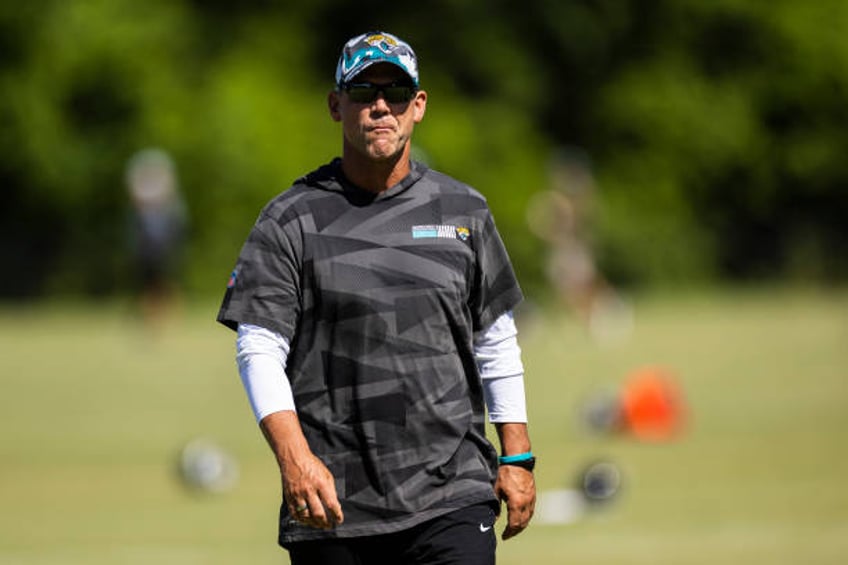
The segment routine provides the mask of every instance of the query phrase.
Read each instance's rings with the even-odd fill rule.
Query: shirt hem
[[[379,528],[375,528],[374,522],[355,527],[347,528],[343,531],[331,530],[301,530],[296,533],[288,534],[280,533],[278,539],[279,545],[284,548],[299,542],[314,541],[326,539],[343,539],[359,537],[369,537],[395,533],[406,530],[438,517],[475,504],[486,503],[499,504],[493,493],[489,495],[481,495],[469,496],[458,500],[449,506],[437,508],[415,513],[402,520],[389,523],[380,523]]]

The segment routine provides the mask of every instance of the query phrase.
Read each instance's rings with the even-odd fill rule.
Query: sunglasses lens
[[[397,103],[408,102],[412,97],[412,88],[405,86],[390,86],[383,89],[384,97],[388,103]]]
[[[376,97],[378,88],[373,86],[358,85],[356,86],[352,86],[347,89],[348,94],[351,100],[356,103],[368,103],[373,101]]]
[[[351,100],[356,103],[371,103],[377,98],[378,92],[382,92],[386,102],[393,104],[409,102],[414,94],[414,89],[409,86],[392,84],[383,86],[373,85],[369,83],[353,84],[349,85],[345,88]]]

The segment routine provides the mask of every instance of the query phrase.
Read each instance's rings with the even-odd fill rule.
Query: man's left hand
[[[529,524],[534,512],[536,499],[536,493],[534,476],[531,471],[512,465],[500,465],[495,486],[495,493],[498,498],[506,503],[507,509],[507,524],[501,539],[506,540],[522,532]]]

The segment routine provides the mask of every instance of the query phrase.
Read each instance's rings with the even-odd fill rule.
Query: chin
[[[403,152],[402,149],[392,148],[394,149],[390,151],[384,150],[376,150],[372,148],[372,149],[367,152],[367,154],[372,160],[384,162],[389,161],[397,160]]]

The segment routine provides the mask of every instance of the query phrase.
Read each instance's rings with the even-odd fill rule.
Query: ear
[[[328,94],[328,107],[330,115],[333,121],[340,122],[342,119],[341,113],[339,108],[340,106],[340,97],[338,92],[334,90]]]
[[[425,115],[427,99],[427,92],[419,89],[416,93],[411,103],[413,106],[413,117],[414,123],[420,123]]]

